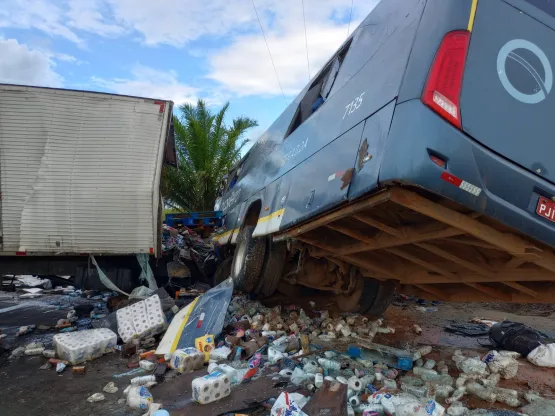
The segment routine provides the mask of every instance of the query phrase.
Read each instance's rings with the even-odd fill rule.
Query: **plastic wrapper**
[[[72,364],[76,364],[97,358],[106,353],[114,351],[117,344],[117,335],[112,331],[106,328],[102,328],[68,333],[61,333],[54,336],[53,339],[54,348],[58,357],[63,360],[70,362]]]
[[[118,310],[116,314],[118,327],[118,332],[120,336],[125,343],[129,342],[132,338],[144,338],[151,337],[160,333],[166,329],[167,325],[158,294],[141,301],[133,304],[127,307]]]
[[[555,343],[551,343],[553,344],[541,345],[537,347],[528,354],[527,359],[535,365],[543,367],[555,367]]]
[[[301,410],[304,406],[308,400],[305,396],[297,393],[292,393],[282,392],[272,407],[271,412],[271,416],[281,416],[285,415],[292,416],[306,416],[308,415]]]
[[[195,401],[201,404],[207,404],[221,399],[228,396],[231,392],[231,380],[227,375],[218,371],[216,371],[206,376],[197,378],[192,381],[192,396]]]

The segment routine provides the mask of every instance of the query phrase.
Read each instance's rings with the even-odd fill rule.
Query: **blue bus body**
[[[371,195],[392,185],[417,187],[456,202],[473,211],[498,221],[550,246],[555,246],[555,223],[538,214],[538,200],[555,196],[555,167],[548,157],[555,151],[554,126],[555,93],[549,82],[550,64],[555,65],[554,35],[555,11],[532,0],[389,0],[380,2],[320,72],[261,137],[244,158],[235,184],[222,195],[219,207],[224,213],[225,232],[215,237],[220,245],[233,243],[246,220],[255,218],[254,236],[275,235],[348,203]],[[421,99],[433,61],[444,36],[453,31],[471,32],[460,101],[462,127],[458,128],[423,103]],[[538,47],[539,60],[529,59],[534,68],[541,67],[542,57],[548,58],[539,79],[545,81],[541,91],[531,92],[526,97],[545,95],[541,102],[527,103],[514,97],[500,78],[496,65],[503,54],[503,48],[515,39],[523,39]],[[326,98],[317,103],[318,93]],[[516,87],[525,93],[526,85]]]

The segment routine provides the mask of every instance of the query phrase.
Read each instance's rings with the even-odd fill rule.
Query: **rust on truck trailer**
[[[552,248],[498,222],[474,212],[450,200],[416,188],[411,189],[395,186],[363,199],[349,204],[275,236],[274,240],[294,239],[308,245],[311,256],[343,261],[359,268],[364,276],[382,280],[395,280],[399,282],[398,291],[428,299],[447,301],[495,301],[529,303],[555,302],[555,255]]]

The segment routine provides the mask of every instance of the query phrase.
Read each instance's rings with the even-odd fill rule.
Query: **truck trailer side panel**
[[[2,242],[0,254],[11,255],[17,253],[31,255],[97,253],[110,254],[153,253],[157,251],[159,184],[169,117],[171,117],[171,102],[88,92],[17,86],[0,85],[0,181],[2,200],[1,220]]]

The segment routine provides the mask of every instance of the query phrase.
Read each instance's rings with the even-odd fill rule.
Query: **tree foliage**
[[[243,138],[244,133],[249,129],[258,125],[256,121],[247,117],[239,117],[234,119],[230,125],[226,125],[224,120],[229,107],[228,102],[216,113],[211,112],[203,100],[198,100],[197,105],[185,104],[180,106],[178,115],[174,117],[174,126],[178,159],[178,168],[168,166],[164,168],[162,180],[162,194],[167,205],[187,212],[213,210],[219,186],[223,177],[240,158],[240,151],[249,140]]]

